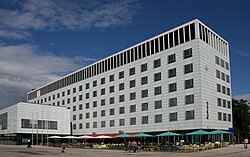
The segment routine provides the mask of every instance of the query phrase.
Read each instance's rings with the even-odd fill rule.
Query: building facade
[[[221,129],[226,130],[232,126],[231,83],[230,68],[229,45],[225,40],[216,33],[201,22],[196,19],[142,42],[128,48],[106,58],[70,74],[60,79],[32,91],[27,94],[27,102],[47,104],[54,106],[64,106],[70,109],[70,118],[72,125],[74,135],[90,134],[95,133],[99,134],[125,132],[156,132],[170,130],[213,129]]]
[[[70,111],[64,107],[47,105],[28,103],[24,102],[20,102],[16,104],[1,110],[0,111],[0,144],[21,144],[26,143],[28,139],[33,139],[33,144],[47,143],[48,138],[46,137],[53,135],[70,135]]]

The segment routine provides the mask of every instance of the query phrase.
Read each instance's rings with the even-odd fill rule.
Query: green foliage
[[[237,100],[233,99],[232,101],[232,105],[233,121],[233,127],[234,127],[236,132],[240,134],[241,138],[241,139],[245,137],[249,137],[249,131],[250,118],[249,107],[246,100],[240,99],[242,100]]]

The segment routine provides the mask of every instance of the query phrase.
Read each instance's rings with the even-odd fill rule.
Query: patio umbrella
[[[124,138],[133,137],[133,136],[125,133],[114,137],[115,138]]]
[[[171,132],[164,132],[166,133],[162,133],[155,136],[159,136],[157,137],[161,136],[165,136],[169,137],[170,136],[174,136],[174,144],[175,142],[175,136],[179,136],[182,135],[177,133]],[[168,139],[169,141],[169,138]],[[178,139],[179,141],[179,138]]]
[[[96,138],[104,139],[107,138],[113,138],[110,136],[101,135],[99,136],[93,137]]]
[[[220,130],[215,130],[211,132],[209,133],[211,134],[233,134],[231,132]]]
[[[135,137],[140,137],[141,139],[141,144],[142,142],[142,138],[145,138],[146,139],[146,137],[153,137],[155,136],[143,133],[139,133],[132,136]],[[145,140],[145,141],[146,141],[147,140]]]
[[[201,136],[204,135],[208,135],[212,133],[202,130],[196,130],[198,131],[194,131],[186,134],[186,135],[199,135],[200,139],[200,144],[201,142]],[[193,136],[192,137],[192,143],[193,141]]]
[[[68,139],[77,139],[79,137],[73,136],[65,136],[61,138]]]
[[[84,135],[82,136],[77,137],[77,139],[88,139],[93,138],[95,137],[91,136]]]
[[[52,138],[56,139],[63,138],[60,136],[51,136],[48,138]]]

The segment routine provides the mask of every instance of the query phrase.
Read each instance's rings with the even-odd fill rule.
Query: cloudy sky
[[[118,51],[189,21],[198,18],[199,19],[223,37],[230,43],[232,83],[232,91],[235,98],[244,98],[250,101],[250,21],[250,0],[219,0],[167,0],[73,0],[0,0],[0,108],[11,105],[19,101],[25,101],[27,92],[33,89],[50,82],[73,71],[92,63]]]

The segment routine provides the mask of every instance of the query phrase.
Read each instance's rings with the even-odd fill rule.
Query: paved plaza
[[[61,148],[47,147],[39,146],[35,146],[32,148],[27,148],[23,145],[19,146],[13,145],[0,145],[0,157],[56,157],[250,157],[250,148],[248,149],[243,149],[243,145],[236,145],[223,148],[216,149],[197,152],[188,153],[176,152],[170,152],[156,151],[152,152],[146,151],[142,151],[138,153],[124,153],[124,151],[120,150],[104,150],[90,149],[70,148],[66,148],[65,153],[61,153]]]

